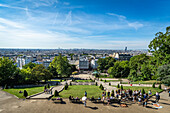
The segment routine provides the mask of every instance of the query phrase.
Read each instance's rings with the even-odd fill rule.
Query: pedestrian
[[[159,93],[157,91],[156,94],[156,101],[155,99],[156,103],[159,101],[160,97]]]
[[[110,97],[110,92],[106,93],[109,95],[106,96]]]
[[[170,96],[170,89],[169,91],[169,98]]]
[[[87,98],[87,92],[85,90],[85,95]]]
[[[84,105],[86,108],[87,98],[86,96],[85,96],[83,97],[82,98],[83,103],[84,101]]]

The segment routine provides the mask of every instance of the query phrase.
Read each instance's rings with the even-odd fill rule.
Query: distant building
[[[93,69],[97,69],[98,65],[97,63],[98,59],[92,59],[91,62],[91,68]]]
[[[19,67],[21,70],[22,68],[25,64],[25,59],[22,57],[18,57],[16,61],[17,67]]]
[[[43,60],[43,65],[46,67],[44,68],[48,68],[50,64],[52,61],[48,59],[47,60]]]
[[[127,53],[114,53],[113,56],[116,60],[125,61],[123,60],[128,60],[129,61],[132,56],[133,55],[131,55]]]
[[[25,64],[27,64],[31,62],[32,62],[32,57],[30,56],[26,56],[25,60]]]
[[[125,47],[125,52],[127,52],[127,47]]]
[[[88,70],[89,68],[89,61],[86,59],[79,59],[79,67],[78,65],[79,69],[80,70]]]
[[[43,64],[43,61],[35,61],[32,63],[39,64]]]

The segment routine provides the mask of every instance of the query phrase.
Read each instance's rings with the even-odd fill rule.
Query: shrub
[[[58,82],[56,82],[56,87],[58,84]]]
[[[56,90],[55,89],[54,96],[56,96],[54,97],[59,96],[59,92]]]
[[[72,86],[72,83],[70,81],[70,86]]]
[[[123,85],[121,85],[121,90],[123,90]]]
[[[98,86],[97,81],[95,85]]]
[[[100,84],[99,88],[102,90],[104,90],[104,88],[102,84]]]
[[[145,90],[143,88],[142,91],[142,95],[145,94]]]
[[[44,89],[47,89],[47,86],[45,84]]]
[[[114,90],[112,90],[113,96],[114,98]]]
[[[66,91],[68,89],[68,85],[67,82],[64,88]]]
[[[105,79],[107,76],[108,75],[104,75]]]
[[[27,91],[25,89],[24,92],[23,96],[26,98],[28,95]]]
[[[51,85],[47,84],[47,88],[50,88],[50,86]]]
[[[154,89],[155,87],[155,81],[152,86]]]
[[[109,86],[111,86],[111,83],[109,83]]]
[[[158,88],[161,89],[162,89],[161,86],[161,85],[160,83]]]
[[[117,88],[120,88],[120,85],[118,83]]]

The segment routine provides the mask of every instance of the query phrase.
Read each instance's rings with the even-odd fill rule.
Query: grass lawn
[[[161,83],[161,81],[151,80],[147,81],[142,81],[130,82],[133,84],[140,84],[138,83],[143,84],[153,84],[154,82],[157,83]],[[128,84],[128,82],[122,82],[122,84]]]
[[[141,90],[141,92],[143,88],[147,94],[150,89],[152,93],[152,95],[156,94],[156,92],[161,92],[162,90],[163,89],[149,87],[145,87],[133,86],[123,86],[123,89],[131,89],[132,91],[137,90]]]
[[[103,91],[100,89],[99,90],[99,86],[87,85],[77,85],[73,86],[69,86],[67,90],[63,90],[63,91],[59,93],[60,97],[67,98],[71,95],[71,96],[76,97],[82,98],[84,95],[85,90],[87,93],[87,97],[90,98],[93,96],[96,98],[98,98],[100,96],[101,97]]]
[[[19,94],[20,89],[22,92],[24,92],[24,90],[26,90],[28,94],[28,96],[38,93],[44,91],[44,87],[33,87],[29,88],[16,88],[6,89],[2,90],[5,91],[16,96],[20,98],[24,98],[23,95],[23,93],[20,93]]]
[[[92,80],[74,80],[77,82],[92,82]]]

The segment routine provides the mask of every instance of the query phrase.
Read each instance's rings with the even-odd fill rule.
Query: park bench
[[[63,99],[61,98],[52,98],[52,101],[56,103],[62,103],[63,101]]]

